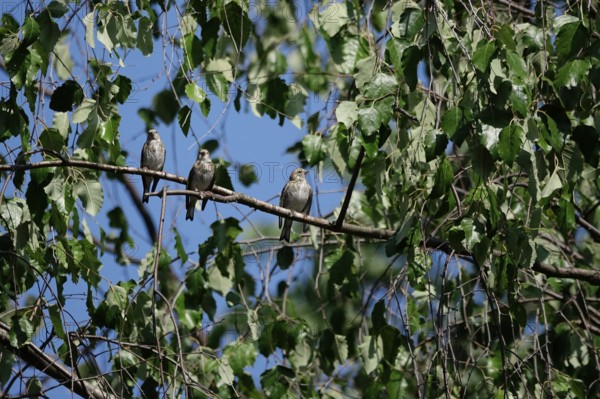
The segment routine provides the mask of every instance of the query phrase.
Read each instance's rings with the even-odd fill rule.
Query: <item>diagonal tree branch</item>
[[[114,398],[114,396],[100,389],[89,382],[84,381],[80,379],[63,365],[56,360],[52,358],[32,343],[26,343],[20,347],[16,347],[11,344],[10,337],[10,327],[4,323],[0,321],[0,345],[5,348],[12,351],[13,353],[27,363],[57,381],[66,388],[84,398],[101,399]]]
[[[186,190],[171,190],[167,191],[167,195],[191,195],[196,196],[202,199],[206,198],[216,202],[227,203],[234,202],[245,205],[258,210],[278,216],[302,222],[336,232],[345,233],[360,237],[379,239],[388,239],[394,234],[393,230],[382,229],[370,227],[366,227],[353,224],[345,223],[338,227],[335,221],[305,215],[255,198],[220,187],[214,186],[212,192],[201,192]],[[156,196],[161,195],[161,192],[148,193],[149,196]]]
[[[362,164],[364,158],[365,152],[364,146],[361,146],[359,154],[357,158],[351,179],[349,183],[341,209],[339,215],[335,224],[336,228],[341,228],[352,196],[354,189]]]
[[[167,195],[195,195],[201,198],[206,198],[219,202],[237,202],[264,212],[313,225],[331,231],[367,238],[386,240],[392,237],[396,233],[392,230],[361,226],[353,224],[344,223],[338,228],[335,221],[308,216],[268,203],[247,195],[229,190],[215,185],[212,192],[199,192],[183,190],[173,190],[167,191]],[[0,171],[28,170],[52,167],[74,167],[118,173],[152,176],[186,185],[187,179],[183,177],[168,173],[130,167],[102,164],[86,161],[65,159],[26,164],[10,164],[0,165]],[[600,286],[600,270],[575,268],[562,268],[537,262],[533,266],[533,270],[551,277],[572,278]],[[446,241],[435,237],[428,237],[423,244],[425,248],[432,250],[438,250],[448,253],[455,251],[457,255],[473,259],[473,254],[465,250],[459,251]],[[149,193],[153,196],[159,193]]]

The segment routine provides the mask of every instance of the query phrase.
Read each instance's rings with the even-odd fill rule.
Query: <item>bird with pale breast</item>
[[[198,154],[198,156],[190,171],[188,178],[186,189],[196,191],[210,191],[213,187],[215,179],[215,169],[211,159],[209,151],[205,149],[201,149]],[[186,198],[186,220],[193,220],[194,218],[195,205],[197,201],[197,197],[188,195]],[[204,210],[207,202],[207,198],[202,200],[201,210]]]
[[[279,206],[307,215],[309,215],[312,203],[312,189],[306,179],[307,170],[300,168],[296,168],[291,174],[289,180],[285,185],[281,193]],[[289,242],[293,220],[279,217],[279,228],[283,226],[280,237],[281,241]]]
[[[159,133],[154,129],[150,129],[147,134],[147,139],[142,148],[141,157],[141,168],[157,171],[162,171],[164,167],[166,155],[166,148],[160,137]],[[149,198],[144,195],[150,191],[155,191],[160,178],[142,175],[143,191],[143,196],[142,201],[148,204]],[[153,180],[152,190],[149,190],[152,182]]]

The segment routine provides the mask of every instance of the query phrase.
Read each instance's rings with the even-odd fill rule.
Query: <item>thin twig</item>
[[[156,255],[154,260],[153,277],[153,290],[155,294],[152,297],[152,316],[153,326],[155,333],[159,332],[158,325],[156,318],[156,294],[159,294],[158,283],[158,271],[162,245],[161,246],[164,223],[166,204],[166,198],[167,186],[163,186],[162,193],[162,198],[161,211],[159,221],[159,228],[156,246]],[[161,382],[161,386],[165,387],[164,375],[164,371],[162,368],[162,362],[159,363]],[[157,333],[156,335],[156,345],[158,354],[162,357],[160,339]]]
[[[361,146],[359,154],[357,158],[351,179],[348,187],[346,193],[338,218],[335,224],[336,228],[341,229],[352,195],[357,178],[361,168],[365,152],[364,146]]]

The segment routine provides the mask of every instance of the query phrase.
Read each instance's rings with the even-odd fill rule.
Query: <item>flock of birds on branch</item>
[[[279,206],[304,214],[309,215],[312,202],[312,189],[306,179],[307,170],[297,167],[291,174],[281,193]],[[186,189],[199,192],[212,191],[215,180],[215,167],[211,160],[209,151],[205,149],[200,149],[196,160],[189,173]],[[150,129],[147,134],[147,139],[142,148],[141,159],[141,168],[156,171],[163,171],[166,155],[166,148],[156,129]],[[143,202],[147,203],[150,199],[146,194],[151,191],[155,191],[160,178],[143,175],[142,179],[143,183]],[[279,218],[279,228],[283,226],[280,237],[282,241],[289,242],[292,224],[292,220]],[[196,196],[186,195],[186,220],[193,220],[196,203],[198,199]],[[203,197],[200,210],[204,210],[208,199]],[[152,190],[149,189],[152,183]]]

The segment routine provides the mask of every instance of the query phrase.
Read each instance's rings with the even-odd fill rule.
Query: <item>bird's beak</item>
[[[307,170],[303,169],[304,176],[305,174],[306,176],[309,172],[309,170]]]

